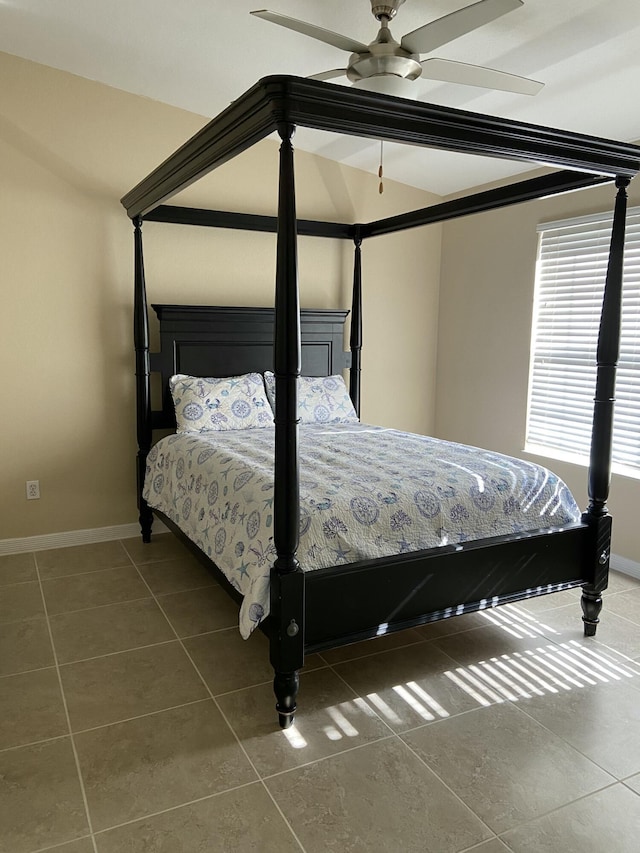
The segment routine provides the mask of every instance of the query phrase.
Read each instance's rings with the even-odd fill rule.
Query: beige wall
[[[441,277],[436,409],[436,434],[444,438],[481,446],[540,462],[560,474],[567,482],[582,507],[587,505],[586,468],[524,454],[529,355],[538,223],[612,209],[616,188],[608,186],[520,205],[447,223],[444,227]],[[640,501],[640,480],[613,475],[609,506],[614,518],[614,553],[640,563],[640,538],[637,530]],[[640,181],[630,188],[630,204],[640,204]]]
[[[0,540],[133,522],[136,518],[134,484],[135,433],[132,334],[132,233],[119,198],[203,124],[204,118],[0,53],[0,280],[2,288],[0,338],[5,376],[0,436]],[[433,430],[441,229],[434,229],[372,240],[364,248],[365,346],[363,357],[363,419],[426,433]],[[274,237],[149,223],[144,226],[149,301],[221,304],[272,305],[275,252]],[[296,157],[300,217],[344,221],[364,221],[432,203],[436,197],[388,182],[383,197],[378,196],[375,162],[369,175],[299,152]],[[267,140],[184,195],[183,202],[260,213],[276,212],[277,143]],[[301,304],[308,307],[349,307],[353,248],[344,242],[300,239]],[[38,502],[25,500],[25,480],[40,479],[42,497]]]

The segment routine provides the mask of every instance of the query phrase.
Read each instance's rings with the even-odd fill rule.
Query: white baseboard
[[[28,552],[122,539],[131,538],[140,536],[140,527],[138,523],[129,524],[71,531],[26,537],[0,540],[0,556],[11,554]],[[168,528],[157,519],[153,521],[153,533],[168,533]]]
[[[640,564],[632,560],[612,553],[610,560],[610,567],[615,570],[638,579],[640,579]]]

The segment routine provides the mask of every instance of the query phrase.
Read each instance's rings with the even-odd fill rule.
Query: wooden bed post
[[[151,510],[142,496],[146,466],[146,458],[151,446],[152,435],[150,385],[149,335],[148,310],[145,281],[142,236],[142,217],[136,217],[132,220],[134,227],[135,279],[134,284],[134,338],[136,361],[137,440],[138,444],[137,463],[137,501],[143,542],[150,542],[153,517]]]
[[[349,391],[356,413],[360,418],[361,390],[361,359],[362,337],[362,284],[361,261],[361,249],[362,239],[359,226],[356,226],[354,241],[355,246],[354,263],[350,341],[350,346],[352,357],[350,372],[350,382]]]
[[[275,671],[274,684],[280,727],[287,728],[293,723],[299,682],[298,672],[304,662],[304,577],[296,557],[299,539],[299,507],[298,404],[297,389],[301,366],[300,314],[297,265],[297,234],[293,148],[291,142],[295,125],[282,123],[277,127],[281,138],[278,209],[274,352],[274,366],[276,393],[275,432],[274,542],[277,556],[271,571],[270,596],[271,620],[270,659]]]
[[[627,198],[626,188],[631,181],[625,177],[617,177],[616,182],[617,192],[597,350],[597,373],[588,482],[589,505],[583,519],[593,527],[596,564],[593,583],[583,585],[582,604],[585,637],[595,635],[602,603],[601,593],[607,586],[610,555],[611,521],[606,504],[609,492],[611,469],[612,437],[615,396],[616,369],[619,356],[621,325],[623,269]]]

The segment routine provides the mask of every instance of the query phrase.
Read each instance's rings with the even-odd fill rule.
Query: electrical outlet
[[[40,488],[38,480],[26,481],[26,496],[28,500],[40,499]]]

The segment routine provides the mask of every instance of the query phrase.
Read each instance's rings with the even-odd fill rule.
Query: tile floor
[[[614,574],[596,641],[581,637],[579,593],[570,591],[480,614],[473,614],[309,658],[303,675],[297,725],[285,734],[276,728],[266,639],[258,632],[246,643],[238,635],[236,606],[169,533],[147,545],[131,540],[0,557],[0,853],[203,853],[392,851],[430,853],[603,853],[635,853],[640,832],[640,581]]]

